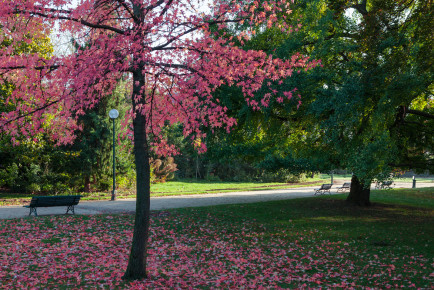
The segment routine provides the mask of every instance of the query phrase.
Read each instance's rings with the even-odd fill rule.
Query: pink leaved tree
[[[241,42],[249,39],[251,27],[258,26],[267,27],[276,26],[289,33],[291,29],[283,21],[291,12],[286,0],[253,1],[249,0],[7,0],[0,0],[0,43],[6,39],[12,43],[0,49],[0,84],[14,83],[14,90],[5,97],[9,110],[0,113],[0,129],[11,137],[11,142],[46,131],[60,144],[73,143],[75,130],[80,129],[75,120],[87,110],[96,105],[103,97],[109,97],[121,78],[129,80],[131,95],[131,109],[125,122],[133,131],[134,150],[137,179],[137,203],[133,239],[128,266],[123,279],[138,279],[146,277],[146,265],[150,203],[150,181],[149,152],[153,149],[170,154],[172,149],[159,134],[166,124],[182,123],[185,135],[197,140],[203,137],[202,127],[222,127],[229,131],[236,121],[226,115],[226,110],[212,94],[219,86],[226,85],[240,87],[247,103],[254,109],[265,107],[273,96],[280,102],[292,96],[291,92],[282,92],[271,91],[261,98],[255,93],[268,83],[275,82],[288,77],[296,70],[311,68],[318,63],[300,54],[286,60],[275,59],[261,51],[246,51],[235,46],[232,39],[219,32],[233,25],[248,24],[246,30],[235,36]],[[86,49],[80,49],[68,54],[54,56],[48,59],[36,54],[18,54],[13,48],[39,35],[46,35],[53,32],[72,35]]]

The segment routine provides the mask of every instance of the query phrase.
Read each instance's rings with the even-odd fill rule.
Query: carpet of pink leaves
[[[190,289],[241,288],[262,289],[295,288],[429,288],[433,287],[432,259],[419,255],[408,254],[395,256],[387,251],[377,255],[365,247],[359,246],[357,241],[332,241],[322,238],[318,230],[295,233],[289,229],[269,229],[253,221],[232,225],[219,223],[217,218],[210,216],[208,221],[198,221],[194,216],[172,215],[153,217],[148,262],[149,279],[141,281],[124,282],[121,278],[126,267],[132,235],[133,219],[128,215],[100,216],[56,216],[0,221],[0,288],[11,289],[65,288],[72,289],[90,288],[115,289]]]

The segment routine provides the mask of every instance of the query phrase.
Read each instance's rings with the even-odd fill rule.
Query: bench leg
[[[74,207],[74,205],[70,206],[67,206],[67,210],[65,214],[69,214],[68,213],[71,209],[72,214],[75,214]]]
[[[31,217],[32,211],[36,217],[37,215],[36,207],[30,207],[29,217],[30,215]]]

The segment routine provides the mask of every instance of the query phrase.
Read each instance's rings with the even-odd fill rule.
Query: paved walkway
[[[241,192],[223,193],[193,195],[158,197],[151,197],[151,210],[159,210],[175,208],[194,207],[228,204],[248,203],[290,199],[305,197],[314,197],[314,190],[317,186],[312,187],[308,187],[288,189],[268,190]],[[115,201],[81,201],[75,208],[76,214],[83,214],[87,215],[91,214],[114,213],[135,213],[135,199],[120,199]],[[0,206],[0,219],[22,218],[28,216],[30,210],[21,206]],[[65,213],[67,207],[53,207],[49,208],[37,208],[38,216],[49,215],[57,215]],[[411,188],[411,183],[401,183],[397,182],[394,188]],[[433,187],[434,194],[434,183],[418,183],[418,187]],[[332,194],[336,194],[336,190],[332,190]],[[335,188],[341,185],[335,184]]]

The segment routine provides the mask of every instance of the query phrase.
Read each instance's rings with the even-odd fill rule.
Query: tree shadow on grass
[[[300,235],[307,235],[315,236],[314,239],[327,239],[337,241],[355,241],[368,247],[393,246],[398,249],[401,245],[413,247],[422,253],[432,252],[426,245],[431,244],[433,239],[432,228],[434,224],[434,210],[408,205],[390,204],[375,202],[369,207],[360,207],[348,205],[342,195],[325,197],[276,201],[260,203],[228,205],[191,209],[183,209],[178,211],[188,215],[197,221],[201,220],[205,223],[210,224],[225,231],[231,229],[236,232],[247,223],[252,231],[260,234],[263,239],[267,235],[271,240],[277,235],[284,232],[295,239]]]

